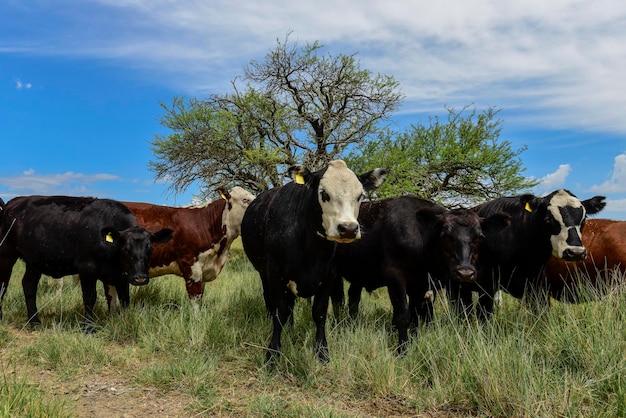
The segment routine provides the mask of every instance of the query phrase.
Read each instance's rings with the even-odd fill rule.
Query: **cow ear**
[[[216,191],[220,196],[223,199],[228,201],[231,197],[230,192],[229,194],[228,190],[221,186],[217,188]]]
[[[481,228],[484,234],[486,235],[498,233],[509,226],[511,222],[511,216],[508,214],[503,212],[499,212],[481,220]]]
[[[539,204],[538,200],[534,195],[530,194],[525,194],[521,196],[520,195],[520,200],[522,208],[524,209],[524,211],[532,213],[533,212],[538,208]]]
[[[369,191],[378,188],[384,181],[388,173],[388,170],[381,168],[377,168],[375,169],[357,176],[360,182],[362,183],[364,190]]]
[[[606,205],[605,198],[607,197],[603,196],[596,196],[581,202],[585,208],[588,214],[595,214],[601,211]]]
[[[169,228],[164,228],[157,232],[151,234],[151,242],[156,243],[163,243],[167,242],[171,239],[173,234],[173,230]]]
[[[120,233],[115,229],[110,227],[106,227],[101,229],[101,236],[104,242],[108,244],[114,244],[118,242],[119,241]]]
[[[288,172],[289,176],[293,179],[295,183],[304,185],[309,183],[310,178],[312,173],[304,166],[300,164],[297,164],[289,167]]]

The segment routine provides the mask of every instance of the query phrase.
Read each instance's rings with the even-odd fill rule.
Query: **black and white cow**
[[[363,287],[369,292],[386,285],[393,309],[393,325],[397,329],[399,338],[398,353],[403,354],[407,347],[409,327],[417,327],[419,321],[428,321],[432,317],[434,293],[441,286],[448,286],[448,282],[473,282],[477,274],[475,265],[479,246],[485,234],[494,233],[506,227],[511,219],[508,215],[500,213],[481,219],[474,211],[460,208],[449,210],[430,201],[411,196],[362,203],[358,218],[363,231],[362,240],[338,249],[338,273],[350,283],[348,294],[350,317],[356,317]],[[339,282],[338,293],[332,295],[334,308],[343,296],[343,285]]]
[[[28,314],[28,322],[36,324],[40,323],[36,302],[36,293],[41,274],[59,277],[80,273],[85,315],[85,332],[93,332],[93,310],[97,295],[96,286],[98,278],[108,285],[114,285],[124,307],[129,305],[129,284],[140,285],[148,283],[148,270],[153,243],[169,241],[173,231],[165,228],[154,234],[137,225],[137,221],[128,208],[121,203],[113,200],[82,197],[52,196],[25,196],[15,198],[6,203],[0,223],[0,235],[5,240],[0,248],[0,305],[10,278],[13,266],[19,257],[25,262],[25,271],[22,281]]]
[[[316,328],[316,339],[315,346],[318,359],[328,362],[328,348],[325,331],[325,325],[330,294],[334,281],[339,280],[335,268],[338,243],[347,244],[360,238],[361,233],[357,218],[363,191],[374,188],[382,183],[385,174],[384,170],[377,169],[357,177],[342,160],[334,160],[324,169],[312,172],[300,165],[291,166],[288,173],[295,181],[262,193],[249,205],[242,222],[241,233],[244,250],[261,277],[267,310],[273,321],[273,332],[265,360],[270,362],[273,355],[280,352],[282,327],[291,320],[296,297],[313,298],[312,313]]]
[[[497,212],[508,212],[511,217],[511,227],[491,236],[481,245],[479,261],[479,274],[476,286],[461,285],[457,290],[453,289],[452,296],[465,309],[471,306],[471,290],[477,290],[479,295],[479,318],[484,320],[490,317],[493,311],[493,296],[499,288],[517,298],[525,297],[539,306],[548,304],[548,293],[544,268],[551,255],[569,261],[585,260],[586,250],[582,243],[581,234],[587,215],[596,214],[605,207],[604,196],[596,196],[587,200],[581,201],[569,191],[560,188],[544,197],[538,197],[531,194],[496,199],[478,206],[475,211],[483,218]]]

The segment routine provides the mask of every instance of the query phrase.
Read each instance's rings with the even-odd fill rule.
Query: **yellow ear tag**
[[[304,184],[305,182],[304,178],[301,173],[300,175],[298,172],[295,177],[295,182],[298,184]]]
[[[111,233],[107,233],[107,235],[105,237],[105,241],[111,243],[113,243],[113,237]]]
[[[530,206],[529,202],[526,202],[525,206],[525,210],[529,212],[532,212],[532,210]]]

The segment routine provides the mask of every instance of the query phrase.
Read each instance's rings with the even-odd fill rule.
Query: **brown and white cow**
[[[241,221],[249,203],[255,198],[252,194],[237,185],[229,192],[223,188],[218,188],[221,198],[201,206],[191,207],[173,207],[137,202],[123,202],[132,212],[140,225],[146,228],[171,228],[174,232],[171,240],[166,244],[154,246],[150,264],[149,275],[155,277],[170,274],[184,277],[189,299],[200,301],[203,295],[205,283],[215,280],[227,261],[231,244],[240,234]],[[108,288],[107,298],[110,309],[116,302],[114,289]]]
[[[545,267],[549,296],[564,302],[577,302],[600,296],[613,285],[613,281],[617,280],[626,273],[626,222],[606,219],[588,219],[582,234],[582,242],[587,250],[587,256],[584,261],[572,262],[568,263],[555,257],[551,257]]]

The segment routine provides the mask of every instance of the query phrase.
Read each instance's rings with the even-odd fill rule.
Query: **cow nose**
[[[457,278],[459,281],[466,282],[474,281],[476,278],[476,271],[474,268],[470,267],[461,267],[457,269]]]
[[[564,250],[562,258],[566,261],[581,261],[585,259],[586,257],[586,249],[583,247],[571,247]]]
[[[349,222],[339,224],[337,228],[340,236],[343,239],[355,239],[359,231],[359,227],[358,223]]]
[[[149,278],[144,276],[135,276],[129,283],[135,286],[140,286],[145,285],[149,283]]]

